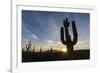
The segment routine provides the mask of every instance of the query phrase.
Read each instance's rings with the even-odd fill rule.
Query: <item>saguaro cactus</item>
[[[30,40],[29,44],[26,45],[27,52],[28,52],[32,45]]]
[[[77,43],[78,35],[77,33],[75,21],[72,21],[72,26],[73,36],[73,40],[71,40],[71,37],[69,33],[68,28],[70,24],[70,21],[69,23],[68,18],[65,18],[67,19],[63,21],[63,25],[65,26],[61,27],[61,32],[60,30],[61,35],[59,36],[61,36],[61,40],[64,45],[66,45],[67,49],[67,52],[70,57],[72,57],[74,53],[73,49],[75,48],[73,46]]]

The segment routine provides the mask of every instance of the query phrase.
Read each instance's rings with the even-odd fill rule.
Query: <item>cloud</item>
[[[30,31],[26,29],[25,28],[25,32],[30,33]]]
[[[52,44],[54,42],[51,40],[45,40],[48,44]]]
[[[91,43],[89,41],[89,40],[78,40],[80,41],[76,44],[82,44],[80,45],[85,44]]]
[[[22,27],[23,31],[23,32],[30,33],[32,33],[24,26]]]
[[[25,27],[23,27],[23,29],[27,34],[27,35],[31,37],[31,38],[38,39],[38,38],[34,33],[30,31]]]
[[[54,47],[59,47],[64,46],[60,43],[62,42],[59,42],[51,40],[45,40],[48,44]]]
[[[28,42],[28,40],[24,38],[21,39],[25,42]]]
[[[77,43],[75,46],[75,50],[88,49],[90,48],[90,44],[89,40],[81,40],[78,42]]]
[[[35,34],[32,34],[31,37],[35,39],[39,39],[38,38]]]

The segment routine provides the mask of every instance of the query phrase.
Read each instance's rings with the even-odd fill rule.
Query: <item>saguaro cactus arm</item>
[[[68,18],[66,18],[63,22],[64,27],[61,27],[60,34],[61,32],[61,37],[60,35],[61,40],[64,45],[68,44],[68,41],[70,36],[68,30],[68,29],[70,22],[69,23]]]
[[[65,18],[67,19],[63,21],[64,27],[69,27],[70,21],[69,23],[68,18]]]
[[[64,39],[64,28],[62,26],[60,31],[61,35],[60,36],[62,43],[66,45],[66,41]]]
[[[75,21],[72,21],[72,25],[73,37],[73,41],[72,42],[74,46],[77,42],[78,36],[76,28],[76,27],[75,23],[76,25]]]

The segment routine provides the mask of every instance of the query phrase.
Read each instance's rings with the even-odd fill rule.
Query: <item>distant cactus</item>
[[[40,49],[40,53],[42,53],[42,46]]]
[[[53,49],[51,45],[50,52],[51,54],[53,51]]]
[[[69,23],[68,18],[65,18],[67,19],[63,21],[63,25],[65,26],[61,27],[61,32],[60,30],[61,35],[59,36],[61,36],[61,40],[64,45],[66,45],[67,49],[67,52],[70,57],[72,57],[72,56],[74,52],[74,49],[73,51],[74,47],[73,47],[77,42],[78,36],[76,28],[75,21],[72,21],[72,25],[73,35],[74,36],[72,41],[71,38],[71,37],[69,33],[68,29],[70,22]]]
[[[34,53],[35,51],[35,47],[34,45],[32,52]]]
[[[49,52],[49,48],[47,48],[47,52]]]
[[[31,41],[26,45],[27,52],[29,52],[29,50],[31,47],[32,46]]]

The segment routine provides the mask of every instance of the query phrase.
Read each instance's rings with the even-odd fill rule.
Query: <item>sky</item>
[[[39,51],[39,50],[41,47],[44,51],[50,49],[48,48],[53,47],[54,50],[60,50],[60,48],[66,48],[66,46],[62,44],[61,40],[60,39],[60,28],[63,27],[63,20],[67,18],[68,18],[68,19],[70,23],[69,30],[69,34],[71,35],[71,39],[73,39],[73,34],[71,24],[72,20],[75,20],[76,24],[76,26],[78,34],[78,41],[76,45],[74,47],[75,50],[88,49],[90,49],[90,14],[88,13],[80,13],[64,12],[58,12],[38,11],[22,10],[22,47],[26,47],[24,46],[29,43],[30,40],[32,43],[32,47],[36,46],[35,47],[35,51]]]

